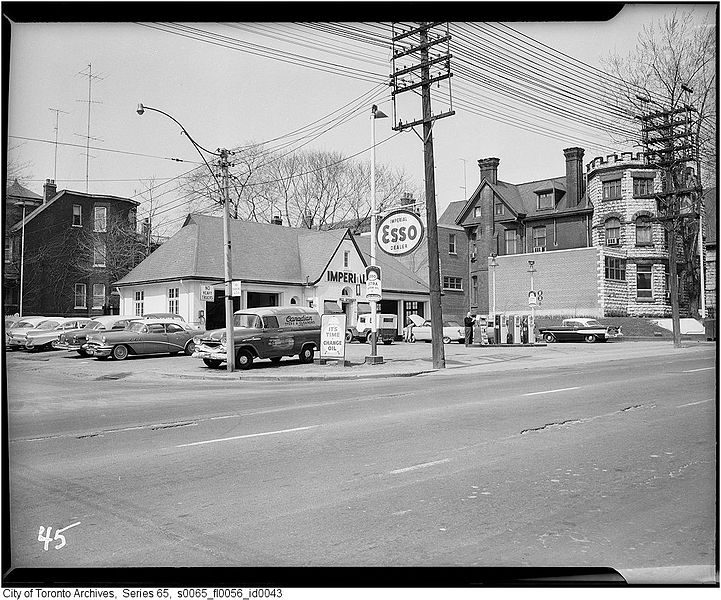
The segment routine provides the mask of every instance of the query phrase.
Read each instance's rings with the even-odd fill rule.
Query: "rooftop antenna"
[[[88,78],[88,100],[76,100],[80,102],[86,102],[88,106],[87,119],[87,134],[84,136],[80,136],[86,138],[86,174],[85,178],[86,182],[86,193],[89,193],[89,162],[90,156],[89,151],[90,139],[104,141],[99,138],[94,138],[90,136],[91,126],[91,105],[100,102],[92,100],[92,84],[93,80],[102,80],[104,78],[92,72],[92,64],[90,63],[86,69],[77,74]]]
[[[68,114],[70,113],[57,108],[49,108],[50,111],[54,111],[56,113],[55,134],[55,142],[54,161],[54,165],[53,180],[57,183],[57,161],[58,143],[59,121],[59,113]]]

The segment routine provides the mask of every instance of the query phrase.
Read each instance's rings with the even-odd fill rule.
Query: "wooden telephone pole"
[[[396,24],[393,25],[392,90],[394,105],[393,121],[398,124],[392,128],[397,131],[412,129],[417,125],[423,125],[423,136],[419,135],[424,146],[425,186],[428,244],[429,279],[433,368],[445,368],[445,359],[443,343],[440,273],[436,209],[432,128],[436,120],[453,115],[450,87],[450,36],[447,23],[420,23],[416,26],[396,33]],[[421,87],[422,107],[422,118],[404,124],[396,118],[397,111],[396,100],[397,95]],[[431,84],[448,80],[450,109],[434,116],[431,109]],[[396,68],[399,58],[418,56],[421,61],[409,67]],[[438,50],[440,43],[446,47],[439,55],[430,56],[430,49]],[[438,35],[437,27],[444,27],[445,31]]]

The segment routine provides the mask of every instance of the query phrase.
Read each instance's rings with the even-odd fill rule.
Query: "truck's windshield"
[[[249,328],[255,328],[259,329],[262,328],[262,323],[260,318],[258,315],[250,314],[234,314],[234,327]]]

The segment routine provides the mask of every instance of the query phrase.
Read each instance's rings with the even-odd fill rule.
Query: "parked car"
[[[621,327],[605,326],[594,319],[586,318],[575,318],[571,319],[563,319],[561,326],[539,328],[539,333],[547,343],[559,341],[584,341],[588,343],[593,343],[597,341],[605,342],[609,339],[622,337]]]
[[[276,364],[284,356],[298,355],[301,363],[312,363],[315,349],[320,348],[321,318],[318,312],[310,308],[294,306],[284,307],[264,307],[239,310],[234,315],[234,339],[235,363],[238,368],[243,370],[251,368],[255,358],[268,358]],[[218,329],[207,332],[204,336],[198,336],[195,341],[197,350],[194,356],[203,360],[208,367],[217,368],[227,360],[226,341],[226,329]]]
[[[87,341],[87,335],[91,332],[118,330],[124,330],[129,323],[135,320],[139,320],[139,317],[120,315],[103,316],[95,317],[81,328],[63,332],[56,341],[52,344],[54,348],[76,352],[82,356],[87,356],[86,352],[82,347]]]
[[[376,315],[378,342],[382,341],[385,344],[391,344],[396,339],[397,333],[397,316],[394,314],[385,314],[377,313]],[[372,319],[370,313],[365,313],[358,316],[358,320],[356,325],[347,329],[345,337],[347,343],[355,339],[361,342],[370,342]]]
[[[456,341],[460,343],[464,343],[464,327],[456,321],[443,321],[443,343],[447,344]],[[432,342],[431,321],[429,320],[422,321],[422,319],[416,315],[410,315],[409,318],[415,323],[421,322],[422,324],[413,326],[412,337],[413,341]]]
[[[49,325],[55,321],[46,321],[36,328],[27,332],[25,338],[25,349],[31,351],[36,351],[51,348],[54,341],[57,341],[60,335],[64,332],[80,328],[91,321],[91,318],[79,318],[72,317],[57,319],[55,328]]]
[[[11,350],[20,348],[24,348],[27,332],[32,329],[49,320],[49,317],[41,316],[29,316],[23,318],[15,323],[10,329],[6,331],[6,347]]]
[[[185,319],[181,315],[173,313],[149,313],[137,318],[148,319],[167,319],[185,322]]]
[[[142,319],[130,322],[124,330],[108,331],[97,331],[89,332],[87,336],[87,342],[81,347],[87,354],[99,358],[112,357],[117,360],[125,360],[129,355],[158,354],[168,353],[172,355],[183,351],[188,355],[192,355],[195,349],[193,338],[203,334],[205,330],[194,328],[186,323],[171,319]]]

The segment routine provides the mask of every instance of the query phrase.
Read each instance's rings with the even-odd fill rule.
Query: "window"
[[[650,218],[646,216],[639,216],[636,220],[636,245],[652,245],[653,242],[652,237],[652,227]]]
[[[550,209],[554,208],[554,194],[551,190],[551,192],[538,193],[538,198],[537,203],[539,211],[540,210]]]
[[[472,276],[471,279],[472,279],[471,300],[471,305],[477,306],[478,302],[478,276]]]
[[[534,250],[537,248],[543,248],[545,251],[546,243],[546,226],[541,226],[539,227],[533,227],[533,246]]]
[[[517,253],[516,242],[517,238],[515,229],[506,229],[504,234],[505,236],[505,254],[508,255]]]
[[[267,316],[263,318],[264,323],[264,327],[267,328],[278,329],[279,327],[277,317],[273,316]]]
[[[619,258],[609,257],[605,257],[605,278],[608,279],[621,281],[625,281],[625,260]]]
[[[105,240],[97,238],[94,240],[93,259],[93,267],[106,267],[106,245]]]
[[[107,207],[103,206],[96,206],[94,209],[94,232],[106,232],[107,228]]]
[[[504,205],[500,200],[496,199],[494,206],[494,214],[497,215],[504,215],[505,213],[505,209]]]
[[[166,329],[167,333],[182,333],[186,330],[182,327],[174,323],[166,323]]]
[[[633,178],[633,193],[634,197],[648,196],[653,195],[654,189],[654,178]]]
[[[458,277],[453,277],[443,276],[443,288],[450,290],[463,290],[462,283],[462,278]]]
[[[604,201],[617,199],[621,199],[621,179],[613,179],[615,180],[605,181],[602,184],[602,198]]]
[[[82,206],[74,204],[73,207],[72,226],[77,227],[82,227]]]
[[[135,209],[131,209],[128,213],[128,221],[132,230],[135,231],[137,227],[137,213]]]
[[[163,323],[152,323],[147,326],[147,332],[151,334],[160,334],[165,333],[165,327]]]
[[[8,235],[5,239],[5,249],[4,262],[12,262],[13,258],[13,241]]]
[[[449,254],[453,254],[455,255],[457,253],[456,248],[456,234],[449,234]]]
[[[474,206],[474,217],[479,218],[481,217],[481,208],[480,206],[476,206],[475,208]]]
[[[615,245],[619,244],[620,234],[620,220],[617,218],[610,218],[605,221],[604,227],[605,233],[605,243],[608,245]]]
[[[168,312],[175,314],[179,314],[179,288],[168,288]]]
[[[144,312],[144,291],[136,291],[135,293],[134,310],[134,314],[137,316],[142,316]]]
[[[74,309],[83,309],[87,308],[86,293],[87,295],[87,288],[86,284],[82,283],[76,283],[74,286]]]
[[[102,309],[105,303],[105,284],[93,284],[92,291],[93,289],[93,297],[92,308],[97,309]]]
[[[343,268],[349,268],[350,252],[348,251],[344,251],[343,256]]]
[[[637,299],[652,299],[653,295],[652,288],[652,265],[646,265],[638,264],[636,278],[637,286]]]

